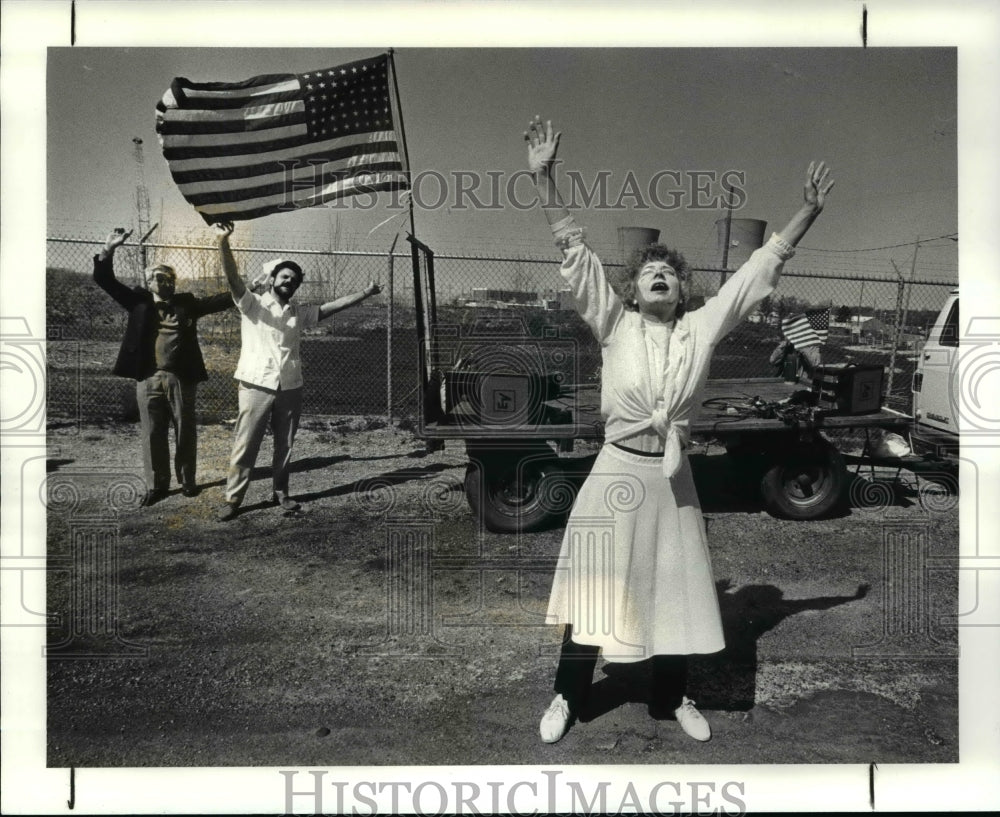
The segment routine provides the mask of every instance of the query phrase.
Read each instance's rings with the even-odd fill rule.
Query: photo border
[[[991,273],[961,276],[966,304],[998,304],[995,179],[1000,178],[995,139],[998,124],[998,43],[995,39],[1000,12],[975,3],[817,3],[805,5],[727,3],[662,5],[627,3],[608,8],[565,3],[375,3],[285,3],[277,16],[265,2],[95,2],[3,2],[3,121],[2,284],[5,295],[1,318],[20,319],[32,338],[45,338],[44,277],[22,272],[45,269],[45,48],[68,45],[73,30],[79,46],[216,46],[224,36],[242,47],[281,46],[322,47],[325,26],[313,24],[320,15],[337,20],[337,32],[353,32],[336,47],[389,43],[394,46],[551,45],[648,46],[653,18],[661,18],[674,46],[862,46],[862,21],[866,18],[868,46],[957,46],[959,75],[959,178],[960,268]],[[752,811],[869,810],[870,774],[875,774],[878,810],[944,810],[1000,807],[995,736],[1000,717],[993,682],[1000,675],[996,626],[960,627],[960,762],[956,764],[897,764],[870,769],[867,765],[747,766],[344,767],[327,770],[329,779],[351,781],[439,781],[544,780],[546,772],[561,771],[564,780],[664,781],[744,781],[746,807]],[[281,813],[285,787],[279,768],[215,768],[77,769],[74,775],[76,811],[87,813]],[[2,671],[3,813],[72,813],[69,770],[46,768],[44,627],[14,627],[0,626]],[[45,610],[45,592],[38,582],[22,583],[28,570],[44,570],[44,546],[38,554],[28,540],[45,534],[44,508],[32,487],[43,484],[47,445],[44,430],[39,435],[6,436],[3,442],[2,591],[4,621],[24,588],[29,609]],[[961,558],[998,560],[994,504],[986,494],[961,503]],[[980,492],[997,483],[995,440],[962,451],[978,462]],[[996,584],[991,568],[960,579],[960,611],[974,609],[977,577],[980,591]],[[974,496],[978,486],[964,479],[960,488]],[[567,800],[552,804],[565,811]],[[388,807],[388,796],[374,798]]]

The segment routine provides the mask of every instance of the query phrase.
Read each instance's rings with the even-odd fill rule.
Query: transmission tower
[[[133,155],[136,171],[136,195],[137,227],[139,246],[139,262],[140,276],[147,265],[145,241],[150,230],[150,208],[148,192],[146,185],[144,169],[143,140],[135,136],[132,140],[134,146]]]

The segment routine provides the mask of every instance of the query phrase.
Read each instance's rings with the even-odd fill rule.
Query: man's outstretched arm
[[[365,289],[322,304],[319,308],[319,320],[322,320],[342,310],[357,304],[369,297],[381,292],[381,288],[376,282],[372,281]]]

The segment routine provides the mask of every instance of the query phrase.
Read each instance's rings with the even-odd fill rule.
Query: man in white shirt
[[[220,521],[229,521],[237,515],[250,481],[250,475],[268,424],[272,427],[274,439],[272,502],[286,511],[298,510],[299,506],[288,494],[288,478],[292,447],[301,411],[303,383],[300,350],[302,334],[329,316],[380,292],[379,285],[372,281],[366,289],[320,305],[294,305],[291,300],[303,279],[301,267],[293,261],[278,258],[264,264],[265,290],[261,296],[248,289],[240,276],[228,241],[234,224],[225,222],[215,225],[223,268],[234,300],[241,314],[241,353],[234,377],[239,381],[239,408],[225,493],[226,501],[219,515]]]

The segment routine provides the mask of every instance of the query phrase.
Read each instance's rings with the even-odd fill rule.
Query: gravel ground
[[[853,507],[837,518],[805,523],[773,519],[735,487],[725,457],[710,449],[691,457],[707,520],[728,645],[723,653],[693,660],[689,691],[713,725],[714,738],[703,745],[685,737],[675,722],[650,719],[643,698],[644,665],[601,664],[595,676],[594,711],[558,744],[544,746],[537,737],[537,721],[548,703],[560,630],[541,623],[562,530],[504,536],[480,531],[461,493],[465,450],[455,442],[432,454],[410,434],[360,419],[305,422],[296,444],[292,493],[304,503],[301,512],[285,513],[264,504],[270,493],[269,468],[258,468],[242,514],[231,523],[216,522],[232,429],[224,424],[202,426],[199,444],[202,493],[192,500],[175,493],[151,508],[134,507],[141,472],[135,425],[50,427],[49,554],[53,568],[48,585],[51,610],[64,614],[52,630],[48,685],[48,764],[53,767],[351,765],[764,763],[952,763],[958,760],[956,634],[942,618],[957,611],[955,572],[901,569],[885,543],[909,543],[927,559],[955,557],[959,543],[956,498],[905,484],[852,493]],[[271,461],[268,441],[258,462]]]

